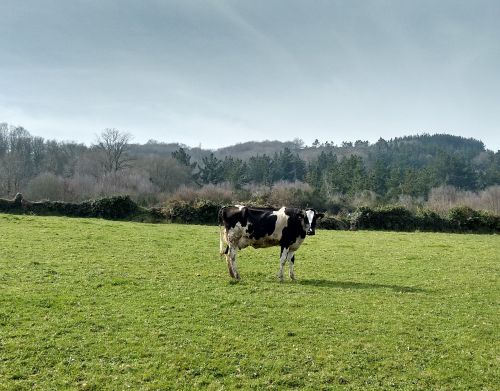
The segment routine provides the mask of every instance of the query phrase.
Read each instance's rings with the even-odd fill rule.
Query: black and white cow
[[[219,213],[220,235],[220,252],[221,256],[225,254],[230,276],[236,279],[240,278],[237,268],[236,261],[237,250],[250,246],[257,248],[276,246],[281,246],[280,267],[278,277],[282,282],[284,265],[289,260],[289,274],[291,279],[295,279],[294,272],[295,252],[300,246],[307,235],[314,235],[317,220],[323,217],[323,213],[318,213],[313,209],[303,210],[283,207],[279,210],[268,208],[256,208],[237,205],[222,208]]]

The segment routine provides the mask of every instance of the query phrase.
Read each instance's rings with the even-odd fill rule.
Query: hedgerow
[[[39,215],[57,215],[75,217],[99,217],[109,219],[124,219],[130,217],[139,211],[138,205],[128,196],[116,196],[84,201],[80,203],[74,203],[58,201],[42,201],[32,202],[25,200],[19,192],[13,200],[8,200],[0,199],[0,212],[17,213],[23,213]]]
[[[12,200],[0,199],[0,212],[7,213],[26,213],[40,215],[56,215],[76,217],[97,217],[109,219],[125,219],[154,222],[159,221],[193,224],[204,224],[215,225],[218,221],[218,213],[223,204],[218,202],[207,200],[183,201],[171,201],[162,207],[156,207],[148,209],[141,208],[128,196],[117,196],[86,201],[79,203],[72,203],[56,201],[47,201],[31,202],[24,199],[20,193]],[[318,223],[318,228],[330,230],[360,230],[413,231],[451,232],[500,233],[500,216],[466,207],[460,207],[451,209],[448,216],[444,217],[432,211],[423,209],[414,212],[401,206],[385,206],[380,208],[361,207],[349,215],[340,215],[334,216],[327,214]],[[271,205],[260,205],[268,207]]]

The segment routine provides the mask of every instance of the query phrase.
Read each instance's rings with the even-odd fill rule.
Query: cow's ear
[[[324,217],[324,213],[317,213],[316,215],[318,220]]]

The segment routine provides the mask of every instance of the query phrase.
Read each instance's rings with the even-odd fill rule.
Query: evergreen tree
[[[202,160],[203,165],[199,166],[199,178],[202,183],[207,184],[215,184],[220,183],[224,181],[223,162],[215,157],[212,152],[208,157],[204,157]]]

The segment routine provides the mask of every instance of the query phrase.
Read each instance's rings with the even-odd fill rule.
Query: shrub
[[[449,231],[451,228],[450,223],[448,219],[444,218],[437,213],[433,211],[426,209],[419,209],[416,213],[416,217],[418,220],[418,228],[423,231],[436,231],[440,232],[445,231]]]
[[[418,220],[414,214],[408,210],[400,206],[390,206],[373,209],[368,207],[359,208],[351,215],[351,230],[362,229],[389,230],[400,231],[411,231],[418,228]]]
[[[115,197],[110,197],[98,199],[90,202],[91,213],[96,217],[111,218],[124,218],[136,212],[137,212],[138,208],[137,204],[131,200],[130,196],[113,196]]]
[[[317,226],[317,227],[321,229],[332,230],[348,230],[350,226],[349,221],[349,220],[338,217],[340,216],[334,217],[329,215],[325,215],[323,218],[318,221]]]
[[[65,198],[66,188],[64,179],[55,175],[51,173],[41,173],[30,181],[27,186],[26,191],[28,199],[36,199],[41,200],[45,199],[58,200],[64,200]]]
[[[177,201],[182,201],[192,203],[199,201],[206,200],[218,203],[225,203],[229,204],[234,202],[235,195],[234,194],[230,187],[224,184],[215,185],[211,184],[207,184],[200,188],[195,188],[182,185],[173,193],[169,197],[169,202],[173,203]]]
[[[274,184],[271,189],[269,195],[267,202],[277,208],[279,208],[283,206],[299,208],[304,208],[310,205],[313,198],[313,190],[311,186],[300,181],[292,182],[281,181]]]
[[[452,208],[449,212],[449,219],[453,228],[462,231],[491,232],[500,232],[500,216],[493,215],[486,212],[473,210],[472,208],[465,206]]]
[[[26,213],[31,213],[39,215],[60,215],[74,217],[100,217],[110,219],[120,219],[129,217],[138,211],[138,206],[131,200],[129,196],[117,196],[86,201],[79,203],[71,203],[59,201],[48,201],[30,202],[23,199],[19,193],[14,200],[0,200],[0,211]]]
[[[211,224],[216,224],[218,219],[218,213],[223,204],[211,201],[205,200],[203,201],[188,202],[182,201],[174,201],[168,204],[165,208],[165,214],[166,218],[173,222],[185,223],[204,224],[208,223]]]

